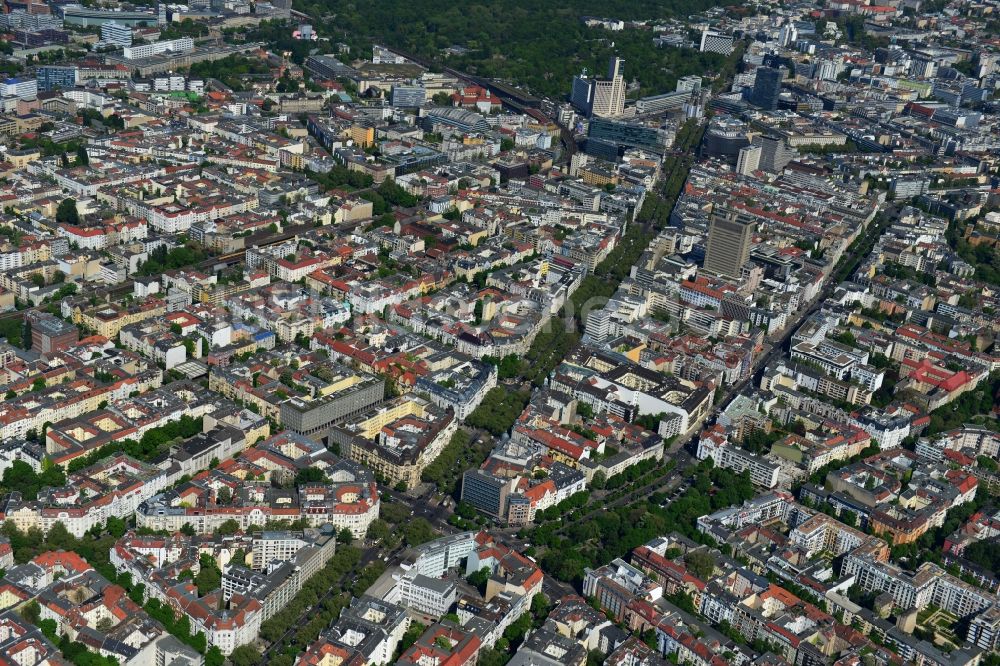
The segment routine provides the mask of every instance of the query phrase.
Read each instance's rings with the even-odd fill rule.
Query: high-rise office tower
[[[570,101],[573,107],[585,115],[589,116],[593,105],[594,89],[594,80],[587,77],[587,72],[585,69],[579,76],[575,76],[572,83],[572,87],[570,95]]]
[[[770,173],[781,173],[787,164],[797,156],[797,151],[788,145],[783,138],[765,135],[758,135],[753,138],[752,144],[761,148],[758,164],[758,168]]]
[[[781,46],[786,47],[794,43],[798,38],[798,32],[794,24],[787,24],[781,28],[779,32],[778,41]]]
[[[761,153],[761,147],[756,145],[750,145],[740,149],[737,162],[736,173],[745,176],[749,176],[759,168]]]
[[[709,227],[704,269],[710,272],[734,278],[740,278],[743,267],[749,259],[754,223],[752,219],[731,209],[724,208],[713,212]]]
[[[776,110],[781,89],[782,71],[771,67],[757,67],[756,76],[749,102],[765,110]]]
[[[624,60],[616,57],[612,57],[609,64],[608,78],[594,81],[593,101],[590,115],[604,117],[621,115],[624,111],[625,85],[623,74]]]
[[[625,60],[614,56],[609,59],[608,79],[613,80],[617,80],[622,79]]]

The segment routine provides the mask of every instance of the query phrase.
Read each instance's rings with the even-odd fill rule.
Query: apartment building
[[[601,351],[581,349],[556,368],[550,382],[551,388],[568,393],[581,402],[589,404],[595,412],[609,412],[629,422],[644,414],[664,414],[657,432],[664,440],[676,435],[689,434],[710,410],[714,396],[714,386],[663,374]]]
[[[417,396],[405,395],[367,411],[330,430],[330,440],[340,444],[342,454],[372,469],[391,485],[402,483],[411,488],[419,484],[422,471],[439,455],[457,429],[457,420],[450,409],[443,409]]]
[[[487,393],[497,385],[497,369],[494,365],[472,360],[466,360],[421,377],[417,380],[415,388],[418,392],[426,394],[432,403],[444,409],[452,409],[457,420],[464,420],[478,407]]]
[[[803,601],[778,585],[770,585],[767,590],[752,594],[740,601],[734,610],[733,628],[750,641],[761,639],[780,647],[779,654],[790,663],[794,663],[799,652],[799,647],[807,643],[816,634],[833,628],[834,618],[813,605]]]
[[[949,574],[932,562],[924,562],[912,574],[892,564],[877,561],[866,553],[847,555],[842,566],[842,576],[855,576],[855,584],[864,590],[890,594],[896,606],[902,609],[919,608],[932,604],[960,618],[981,612],[997,603],[996,596]]]
[[[401,606],[363,594],[360,598],[354,598],[331,627],[323,632],[318,639],[301,654],[296,662],[296,666],[329,666],[336,664],[343,666],[385,665],[391,662],[406,631],[410,628],[412,620],[406,610]]]
[[[850,527],[825,514],[816,514],[790,531],[789,536],[789,543],[803,548],[809,557],[822,552],[828,552],[835,556],[845,555],[865,545],[865,552],[870,554],[875,561],[887,561],[889,556],[888,545],[879,538],[870,536],[859,530]]]
[[[739,474],[748,470],[752,481],[755,485],[767,488],[773,488],[778,485],[780,467],[758,455],[753,454],[730,443],[723,427],[718,424],[700,434],[696,456],[700,460],[711,458],[716,466],[732,470]]]
[[[194,42],[189,36],[172,40],[161,40],[146,44],[142,44],[134,46],[128,46],[123,49],[123,57],[127,60],[136,60],[143,59],[169,52],[178,53],[191,52],[194,48]]]
[[[225,471],[218,468],[187,483],[153,497],[139,506],[136,514],[137,526],[175,531],[189,524],[198,534],[211,533],[226,521],[235,520],[243,530],[264,526],[270,520],[296,521],[304,518],[311,527],[319,527],[329,522],[338,530],[349,529],[356,538],[363,539],[371,522],[378,517],[380,503],[378,490],[371,472],[350,460],[341,460],[333,464],[326,463],[324,468],[331,480],[327,483],[313,483],[288,491],[262,483],[254,486],[252,492],[227,502],[221,502],[215,485],[225,478]],[[255,448],[246,454],[249,462],[259,450]]]
[[[166,301],[152,297],[143,300],[126,306],[111,303],[101,304],[82,311],[78,306],[73,312],[72,319],[73,323],[83,325],[96,333],[109,339],[115,339],[123,327],[166,314]]]
[[[130,518],[140,504],[164,489],[168,481],[167,472],[157,467],[139,461],[119,453],[71,475],[63,488],[47,488],[33,501],[22,499],[18,493],[11,493],[3,508],[3,516],[22,530],[37,529],[46,534],[58,521],[77,538],[81,538],[92,528],[104,525],[108,518]]]
[[[425,666],[430,663],[439,666],[473,666],[477,661],[482,645],[481,639],[473,633],[449,623],[438,623],[430,626],[417,640],[412,646],[405,650],[396,662],[397,666]]]
[[[641,570],[620,559],[616,559],[609,564],[594,570],[586,570],[583,585],[584,596],[596,598],[602,609],[617,622],[623,618],[629,602],[636,597],[654,601],[662,596],[663,587]]]
[[[255,534],[252,543],[252,569],[257,571],[263,570],[271,560],[284,561],[292,559],[296,553],[310,543],[303,538],[301,533],[296,532],[267,530]]]
[[[46,354],[64,350],[76,344],[79,339],[79,332],[77,328],[69,323],[48,313],[32,310],[27,313],[26,317],[31,327],[31,348],[39,353]]]
[[[384,379],[335,364],[328,364],[330,371],[324,375],[328,378],[316,377],[323,386],[311,396],[298,395],[289,398],[280,404],[280,421],[283,426],[297,433],[314,437],[324,437],[334,423],[369,408],[383,399],[385,388]]]

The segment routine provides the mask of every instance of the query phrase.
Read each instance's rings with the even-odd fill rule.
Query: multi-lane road
[[[824,286],[815,299],[800,309],[793,319],[775,336],[767,342],[772,346],[766,353],[755,359],[752,369],[744,379],[728,388],[723,397],[713,408],[712,415],[722,412],[734,398],[738,395],[751,383],[758,384],[765,368],[774,360],[786,352],[791,338],[801,322],[820,309],[825,301],[832,295],[837,286],[833,281],[833,277],[841,266],[851,265],[860,259],[860,255],[867,250],[865,243],[861,243],[854,251],[841,257],[840,262],[832,268]],[[874,220],[862,234],[867,235],[880,233],[880,228]],[[888,207],[882,212],[890,217],[895,216],[899,211],[894,207]]]
[[[287,639],[309,622],[315,608],[328,598],[335,596],[350,587],[351,583],[359,572],[379,558],[380,552],[377,547],[369,547],[364,550],[359,560],[352,569],[341,577],[339,581],[318,598],[315,604],[304,609],[302,613],[283,635],[269,645],[262,651],[263,663],[267,663],[269,657],[275,656],[275,651],[282,647]]]

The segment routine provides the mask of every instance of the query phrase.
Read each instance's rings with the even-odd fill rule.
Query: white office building
[[[180,53],[188,52],[194,50],[194,42],[190,37],[178,38],[180,39],[158,41],[153,43],[127,47],[123,49],[123,58],[130,60],[142,59],[169,52]]]
[[[439,578],[448,570],[454,568],[475,549],[476,544],[475,537],[477,533],[471,531],[441,538],[421,545],[415,548],[416,556],[411,566],[412,570],[425,576]]]
[[[733,51],[734,39],[732,35],[728,35],[708,30],[704,30],[701,37],[700,48],[700,52],[713,52],[728,55]]]
[[[122,48],[128,47],[132,47],[132,28],[115,22],[110,22],[101,25],[101,41],[109,45]]]
[[[428,616],[439,618],[448,612],[455,603],[457,595],[457,587],[455,582],[424,576],[412,570],[406,573],[399,579],[398,588],[400,597],[399,604]]]
[[[16,97],[20,99],[32,99],[37,97],[38,88],[38,84],[36,79],[9,78],[0,83],[0,97]]]

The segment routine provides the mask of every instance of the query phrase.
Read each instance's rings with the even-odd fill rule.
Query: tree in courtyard
[[[56,221],[60,223],[71,225],[79,224],[79,217],[76,205],[76,200],[72,198],[65,198],[59,205],[56,212]]]

